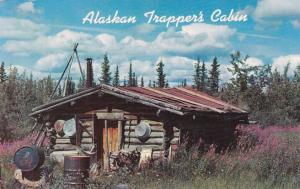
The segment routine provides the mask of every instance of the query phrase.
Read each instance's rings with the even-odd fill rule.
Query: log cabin
[[[110,155],[121,150],[136,150],[140,151],[151,148],[152,158],[168,158],[170,153],[170,146],[185,143],[191,145],[201,141],[207,144],[215,144],[219,147],[227,146],[233,141],[235,129],[239,123],[248,121],[248,113],[241,109],[202,92],[189,88],[173,87],[175,88],[153,88],[131,87],[114,87],[106,85],[100,85],[93,87],[88,78],[89,72],[87,72],[87,85],[86,89],[75,94],[51,101],[48,103],[34,108],[30,116],[37,119],[38,124],[46,125],[50,134],[50,147],[52,150],[52,154],[58,154],[63,155],[75,153],[80,150],[89,154],[90,151],[95,161],[105,164],[109,164]],[[72,120],[75,129],[72,134],[65,130],[65,133],[59,133],[62,127],[61,126],[65,120],[64,126],[68,122],[72,126]]]

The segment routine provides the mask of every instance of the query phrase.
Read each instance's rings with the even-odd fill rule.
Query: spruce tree
[[[8,77],[7,76],[5,69],[5,64],[6,63],[2,62],[0,68],[0,83],[2,83],[6,81]]]
[[[70,95],[75,93],[75,83],[72,79],[72,77],[69,77],[66,82],[65,95],[67,95],[65,96]]]
[[[157,87],[163,88],[164,87],[165,87],[166,82],[165,80],[166,76],[164,72],[164,65],[162,61],[160,61],[157,65],[156,72],[157,70],[157,78],[158,76],[157,83]]]
[[[138,78],[139,77],[135,76],[135,87],[138,87]]]
[[[219,79],[220,73],[219,69],[220,65],[219,63],[218,65],[218,62],[217,57],[214,57],[211,67],[209,80],[209,87],[211,92],[214,93],[218,92],[219,87],[219,83],[220,77]]]
[[[85,75],[83,72],[83,76],[79,78],[79,83],[78,81],[77,87],[79,90],[82,89],[84,89],[86,85],[86,82]]]
[[[186,77],[182,82],[182,85],[180,86],[185,87],[187,86],[187,82]]]
[[[140,86],[143,87],[144,87],[144,81],[143,76],[141,77]]]
[[[135,87],[136,85],[136,79],[135,72],[133,72],[132,77],[132,85],[131,86]]]
[[[229,72],[231,72],[234,77],[231,80],[232,84],[241,92],[245,92],[247,90],[248,86],[249,77],[249,73],[254,70],[255,67],[247,65],[246,63],[246,59],[247,60],[249,56],[247,55],[244,57],[242,57],[241,53],[238,51],[232,54],[231,55],[231,60],[230,62],[232,66],[232,68],[227,68]]]
[[[149,80],[148,87],[152,87],[152,82],[153,81]]]
[[[101,75],[100,80],[99,78],[101,84],[105,84],[109,85],[111,81],[111,75],[109,61],[107,54],[105,54],[104,57],[104,59],[101,65]]]
[[[194,76],[193,74],[194,79],[193,80],[194,84],[194,88],[198,90],[202,89],[201,88],[201,84],[200,86],[201,80],[200,82],[201,74],[200,60],[198,57],[196,64],[195,62],[194,71]]]
[[[128,83],[127,81],[128,86],[133,86],[133,75],[132,66],[132,62],[130,61],[129,69],[128,76]]]
[[[156,88],[156,83],[157,82],[153,81],[152,86],[154,88]]]
[[[167,79],[166,82],[165,87],[168,88],[169,88],[169,83]]]
[[[205,62],[203,61],[202,63],[200,75],[200,90],[202,91],[206,91],[207,85],[207,71],[205,66]]]
[[[113,79],[113,85],[114,87],[118,87],[120,85],[119,82],[120,84],[119,77],[119,69],[117,64],[116,68]]]
[[[124,76],[123,82],[123,86],[126,87],[127,85],[126,77]]]

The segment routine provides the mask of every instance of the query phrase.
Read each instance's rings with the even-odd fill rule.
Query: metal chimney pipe
[[[86,75],[87,76],[86,81],[86,88],[90,88],[93,87],[93,73],[92,62],[92,58],[88,58],[85,60],[87,60]]]

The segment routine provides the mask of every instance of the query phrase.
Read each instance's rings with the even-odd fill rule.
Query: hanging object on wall
[[[54,128],[57,134],[62,137],[63,136],[65,135],[63,128],[64,128],[65,121],[63,120],[57,120],[54,124]]]
[[[140,141],[144,142],[149,139],[149,138],[151,134],[151,125],[150,127],[149,123],[145,122],[140,122],[135,128],[135,134]]]
[[[66,136],[71,137],[75,136],[76,132],[76,122],[74,118],[73,118],[71,119],[70,119],[66,121],[65,121],[63,129],[63,133],[64,132]]]

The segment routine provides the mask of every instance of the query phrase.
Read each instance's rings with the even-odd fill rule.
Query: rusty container
[[[86,187],[86,181],[89,176],[90,161],[90,157],[86,156],[65,156],[64,159],[64,188],[67,189],[85,189]]]
[[[26,146],[21,148],[17,150],[14,156],[14,162],[17,168],[23,171],[24,172],[33,171],[37,169],[44,163],[45,159],[44,151],[36,146],[34,145],[32,146]]]

